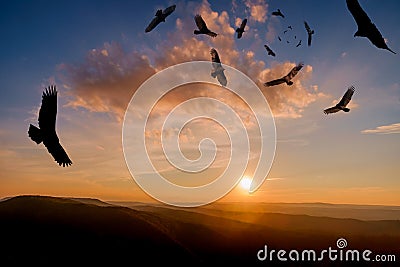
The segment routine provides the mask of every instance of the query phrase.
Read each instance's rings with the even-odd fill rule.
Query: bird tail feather
[[[28,129],[28,134],[31,139],[38,144],[40,144],[43,140],[41,130],[35,126],[31,124],[30,123],[29,131]]]
[[[287,84],[287,85],[291,86],[289,85],[293,85],[293,82],[292,81],[288,81]]]
[[[194,34],[201,34],[201,31],[197,30],[194,30]]]
[[[351,110],[348,108],[343,108],[344,113],[345,112],[349,112]]]

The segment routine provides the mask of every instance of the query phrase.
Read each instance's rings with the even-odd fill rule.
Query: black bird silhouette
[[[273,51],[268,45],[264,45],[264,46],[268,53],[268,55],[274,56],[275,58],[276,55]]]
[[[152,31],[159,23],[164,22],[165,22],[166,17],[167,17],[175,10],[176,6],[177,5],[172,5],[163,10],[160,9],[156,11],[155,17],[150,23],[145,30],[146,33]]]
[[[202,15],[196,14],[194,20],[195,18],[195,22],[198,28],[198,30],[194,30],[194,34],[198,35],[200,34],[204,34],[208,35],[212,37],[216,37],[218,34],[214,32],[209,29],[208,28],[205,22],[201,16]]]
[[[298,44],[295,46],[298,47],[301,45],[302,40],[299,40]]]
[[[281,39],[278,35],[278,40],[281,41]]]
[[[272,15],[277,16],[282,16],[280,17],[284,18],[284,16],[280,10],[281,9],[277,9],[277,11],[273,11],[272,14]]]
[[[378,48],[385,49],[395,54],[397,54],[389,48],[386,43],[380,32],[362,8],[357,0],[346,0],[347,5],[348,9],[352,15],[358,27],[357,31],[355,32],[354,37],[365,37],[369,39],[372,44]]]
[[[224,69],[225,70],[221,64],[221,62],[217,51],[215,50],[217,49],[212,48],[210,51],[212,64],[213,70],[212,68],[211,75],[212,77],[217,79],[222,86],[226,86],[227,84],[227,79],[224,73]]]
[[[72,162],[63,148],[60,143],[56,131],[57,100],[57,93],[56,86],[50,86],[43,92],[42,99],[41,109],[40,107],[38,122],[39,122],[39,128],[31,124],[29,127],[28,134],[31,139],[38,144],[43,143],[56,162],[64,167],[72,164]]]
[[[326,114],[335,113],[341,110],[345,112],[349,112],[350,110],[350,109],[346,107],[350,101],[353,95],[355,90],[354,86],[350,86],[343,96],[339,103],[338,102],[335,106],[325,109],[324,112]]]
[[[292,26],[289,25],[288,27],[291,31],[292,30]]]
[[[241,38],[243,33],[246,30],[244,30],[247,23],[247,19],[244,19],[241,23],[240,28],[239,26],[236,30],[237,34],[237,38],[239,39]]]
[[[284,34],[289,30],[284,30],[283,33]]]
[[[311,46],[312,36],[313,33],[314,35],[314,30],[311,30],[311,29],[306,21],[304,21],[304,23],[308,36],[308,46]]]
[[[302,68],[304,65],[301,61],[299,64],[292,68],[290,72],[286,75],[281,78],[277,79],[264,83],[264,86],[268,87],[278,85],[284,83],[285,83],[290,86],[291,85],[294,83],[290,80],[292,80]]]

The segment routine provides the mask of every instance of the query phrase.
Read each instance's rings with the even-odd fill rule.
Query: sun
[[[240,181],[239,185],[240,185],[241,188],[247,191],[249,190],[251,185],[252,179],[250,177],[246,176],[244,176]]]

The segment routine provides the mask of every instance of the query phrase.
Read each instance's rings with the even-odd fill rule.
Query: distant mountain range
[[[138,262],[149,264],[176,264],[208,266],[219,264],[242,264],[246,266],[275,264],[273,266],[356,266],[355,262],[336,262],[326,261],[297,264],[293,262],[260,262],[257,258],[257,252],[266,245],[271,249],[298,250],[305,249],[322,250],[331,247],[336,248],[336,241],[340,238],[346,238],[348,249],[372,250],[374,254],[397,255],[397,262],[388,262],[383,265],[376,262],[359,262],[359,266],[396,266],[400,260],[400,219],[372,220],[363,220],[347,217],[345,209],[353,210],[358,217],[367,216],[359,210],[368,210],[368,207],[346,206],[336,205],[346,218],[340,218],[334,205],[328,206],[335,218],[308,214],[312,213],[320,215],[326,213],[326,203],[311,207],[307,204],[242,204],[217,203],[197,208],[176,208],[160,204],[109,202],[87,198],[65,198],[45,196],[17,196],[0,201],[0,235],[2,246],[0,253],[2,265],[6,266],[13,265],[89,265],[116,266],[121,265],[144,266]],[[394,218],[400,211],[395,207],[381,207],[371,206],[374,213],[381,211],[387,217]],[[294,214],[283,214],[281,208],[286,208]],[[307,215],[298,214],[302,209]]]

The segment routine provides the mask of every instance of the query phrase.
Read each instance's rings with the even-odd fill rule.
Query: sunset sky
[[[242,71],[258,86],[271,108],[276,127],[276,148],[274,161],[266,179],[258,191],[250,195],[240,185],[220,201],[259,202],[317,202],[392,205],[400,205],[400,81],[399,76],[400,38],[398,13],[400,2],[396,0],[373,1],[359,0],[360,4],[383,35],[388,45],[396,54],[377,48],[366,38],[352,37],[358,28],[346,5],[345,0],[329,1],[262,0],[182,1],[106,1],[83,0],[78,1],[9,1],[2,6],[0,20],[2,42],[0,72],[0,197],[28,194],[98,198],[104,200],[149,201],[153,200],[136,185],[125,163],[122,145],[122,125],[125,111],[132,96],[141,84],[153,75],[172,65],[192,61],[211,61],[209,50],[213,47],[218,50],[222,63]],[[36,145],[28,136],[27,131],[30,123],[36,125],[43,89],[52,84],[57,84],[58,93],[57,133],[73,164],[65,168],[58,166],[42,144]],[[160,102],[153,114],[154,125],[160,124],[159,117],[166,114],[178,103],[196,96],[220,97],[233,106],[245,117],[249,109],[244,107],[242,102],[217,86],[211,90],[200,85],[193,85],[186,88],[179,88]],[[208,134],[224,147],[229,138],[219,133],[223,130],[203,122],[183,131],[181,137],[182,146],[189,150],[197,147],[199,141]],[[172,169],[161,156],[157,140],[161,135],[157,130],[145,132],[155,155],[154,164],[160,167],[170,179],[178,181],[182,173]],[[352,84],[356,89],[349,106],[350,112],[325,115],[322,110],[335,104]],[[304,62],[304,67],[294,79],[292,86],[282,85],[266,88],[262,83],[286,75],[298,62]],[[176,3],[176,10],[152,31],[148,33],[144,31],[158,9],[163,9]],[[209,27],[219,35],[215,38],[194,35],[194,14],[201,14]],[[208,180],[210,176],[220,172],[229,155],[223,151],[217,158],[209,172],[197,175],[194,179]],[[234,31],[244,17],[248,19],[246,30],[241,39],[237,39]],[[307,36],[303,21],[307,21],[315,32],[311,46],[307,46]],[[254,116],[244,123],[254,135]],[[268,56],[263,44],[267,44],[276,52],[276,57]],[[278,7],[286,18],[270,16]],[[193,157],[198,151],[194,150],[187,155]],[[293,29],[284,34],[289,24]],[[300,38],[303,45],[295,47]]]

